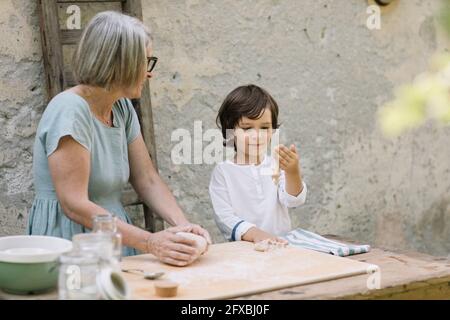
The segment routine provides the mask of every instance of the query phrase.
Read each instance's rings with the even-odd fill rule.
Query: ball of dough
[[[195,246],[198,251],[199,256],[200,255],[203,254],[206,250],[207,246],[207,242],[205,238],[196,234],[187,232],[177,232],[176,234],[182,237],[196,241],[195,242]]]

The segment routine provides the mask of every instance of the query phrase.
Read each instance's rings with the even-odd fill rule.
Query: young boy
[[[221,128],[224,141],[224,145],[234,146],[235,155],[233,160],[227,160],[218,164],[213,171],[210,183],[209,190],[214,210],[214,214],[217,225],[225,237],[231,241],[241,240],[255,242],[270,239],[286,243],[286,240],[278,238],[291,230],[291,223],[288,211],[288,207],[297,207],[305,202],[307,190],[305,184],[302,180],[298,154],[294,144],[289,147],[279,144],[275,150],[274,157],[265,155],[274,132],[278,127],[278,105],[268,92],[255,85],[240,86],[228,94],[219,111],[216,121]],[[273,172],[275,176],[266,172]]]

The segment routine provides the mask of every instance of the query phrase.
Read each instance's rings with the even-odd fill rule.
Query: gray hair
[[[123,88],[134,86],[140,81],[143,71],[147,64],[146,57],[146,49],[151,43],[152,39],[148,28],[139,19],[114,11],[106,11],[96,14],[88,24],[83,32],[74,55],[73,62],[73,70],[75,81],[80,84],[91,85],[109,89],[113,86],[117,86]]]

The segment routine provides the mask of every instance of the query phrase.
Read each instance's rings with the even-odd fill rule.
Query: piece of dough
[[[262,252],[265,252],[269,250],[269,243],[267,241],[263,240],[264,241],[260,241],[254,244],[254,250]]]
[[[286,243],[282,243],[282,242],[271,239],[266,239],[255,243],[254,248],[254,250],[264,252],[276,249],[279,249],[287,247],[289,245]]]
[[[179,232],[175,234],[188,239],[194,240],[196,244],[196,248],[198,251],[198,255],[200,255],[202,254],[206,251],[207,247],[207,242],[205,238],[201,236],[197,235],[193,233],[183,232]]]

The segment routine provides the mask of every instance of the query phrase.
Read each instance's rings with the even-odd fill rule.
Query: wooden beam
[[[136,192],[133,189],[123,190],[121,197],[121,201],[124,207],[136,205],[143,204],[141,200],[139,198]]]
[[[77,1],[71,0],[58,0],[55,2],[60,3],[81,3],[97,3],[118,2],[125,2],[128,0],[75,0]]]
[[[73,87],[74,86],[78,84],[75,81],[72,70],[69,69],[67,65],[64,70],[66,84],[67,88]]]
[[[153,119],[149,80],[148,82],[147,80],[142,90],[141,98],[132,100],[140,120],[141,130],[145,143],[155,168],[158,172],[158,170],[155,141]],[[164,229],[164,222],[160,217],[154,214],[148,206],[144,205],[143,207],[144,211],[144,216],[146,229],[153,232],[159,231]],[[143,20],[142,5],[141,0],[128,0],[123,2],[122,3],[122,8],[124,13],[137,18],[142,21]]]
[[[140,99],[134,99],[132,100],[139,118],[143,137],[151,158],[156,170],[158,171],[158,165],[157,161],[155,141],[152,108],[151,103],[149,82],[147,81],[144,86],[142,90],[142,94]]]
[[[142,21],[143,19],[142,7],[141,0],[128,0],[122,2],[122,6],[123,12],[135,17]]]
[[[61,30],[60,33],[61,44],[64,45],[73,45],[77,44],[80,38],[83,31],[84,30],[79,29],[79,30],[74,29],[76,30]]]
[[[41,11],[41,28],[44,63],[46,73],[48,90],[48,99],[50,99],[70,86],[76,85],[70,65],[64,67],[63,50],[63,45],[73,45],[77,44],[82,34],[83,30],[60,30],[58,15],[58,4],[61,3],[79,4],[84,3],[115,3],[120,2],[124,13],[136,17],[142,21],[143,17],[141,0],[80,0],[76,1],[72,0],[39,0]],[[142,92],[141,98],[133,101],[140,122],[142,134],[146,145],[155,168],[157,171],[157,162],[152,111],[151,103],[150,88],[147,80]],[[154,214],[149,207],[144,204],[133,190],[125,190],[122,195],[122,199],[124,206],[138,205],[143,204],[146,229],[152,232],[162,230],[164,226],[162,219]]]
[[[40,21],[43,57],[44,63],[44,68],[46,76],[46,81],[48,90],[47,93],[47,99],[50,100],[65,88],[65,84],[63,62],[63,56],[60,38],[58,15],[57,14],[58,10],[56,1],[52,0],[40,0]]]
[[[144,205],[143,207],[144,213],[145,229],[150,232],[156,232],[164,230],[164,220],[160,217],[152,212],[152,211],[148,206]]]

